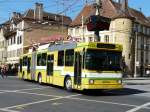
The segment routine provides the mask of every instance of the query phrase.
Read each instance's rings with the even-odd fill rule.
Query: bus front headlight
[[[90,79],[89,82],[89,84],[94,84],[94,80]]]

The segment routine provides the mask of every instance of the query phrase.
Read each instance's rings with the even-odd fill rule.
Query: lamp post
[[[137,65],[136,67],[137,63],[137,42],[138,32],[136,30],[135,35],[135,57],[134,64],[135,62],[134,69],[134,78],[138,77],[137,76]]]

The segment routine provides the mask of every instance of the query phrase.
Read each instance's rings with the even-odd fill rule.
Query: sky
[[[35,5],[36,2],[43,3],[44,5],[44,10],[48,12],[57,13],[63,14],[69,16],[73,19],[76,17],[83,7],[87,1],[90,3],[94,1],[94,0],[0,0],[0,24],[6,21],[12,16],[12,12],[19,12],[23,14],[26,10],[30,8],[30,9],[34,9]],[[150,16],[150,0],[128,0],[129,2],[129,6],[132,8],[139,10],[141,9],[141,10],[145,15],[146,16]]]

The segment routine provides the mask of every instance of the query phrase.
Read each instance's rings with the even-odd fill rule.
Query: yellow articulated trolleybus
[[[20,64],[18,76],[23,79],[32,80],[36,81],[40,83],[46,83],[60,86],[64,87],[69,91],[73,89],[81,90],[88,89],[100,89],[104,90],[111,89],[120,89],[123,87],[122,84],[121,58],[122,56],[122,46],[117,44],[112,44],[96,42],[82,43],[81,43],[69,42],[71,43],[57,44],[50,45],[43,49],[39,49],[40,47],[37,50],[30,53],[24,54],[20,59]]]

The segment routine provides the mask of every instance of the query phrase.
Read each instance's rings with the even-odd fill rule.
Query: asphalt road
[[[9,77],[6,79],[2,79],[0,76],[0,112],[150,112],[150,85],[136,85],[124,86],[126,87],[122,90],[112,91],[107,91],[103,92],[99,91],[87,91],[81,92],[75,91],[71,93],[68,92],[61,88],[55,87],[48,85],[40,85],[34,82],[25,81],[18,79],[15,77]]]

